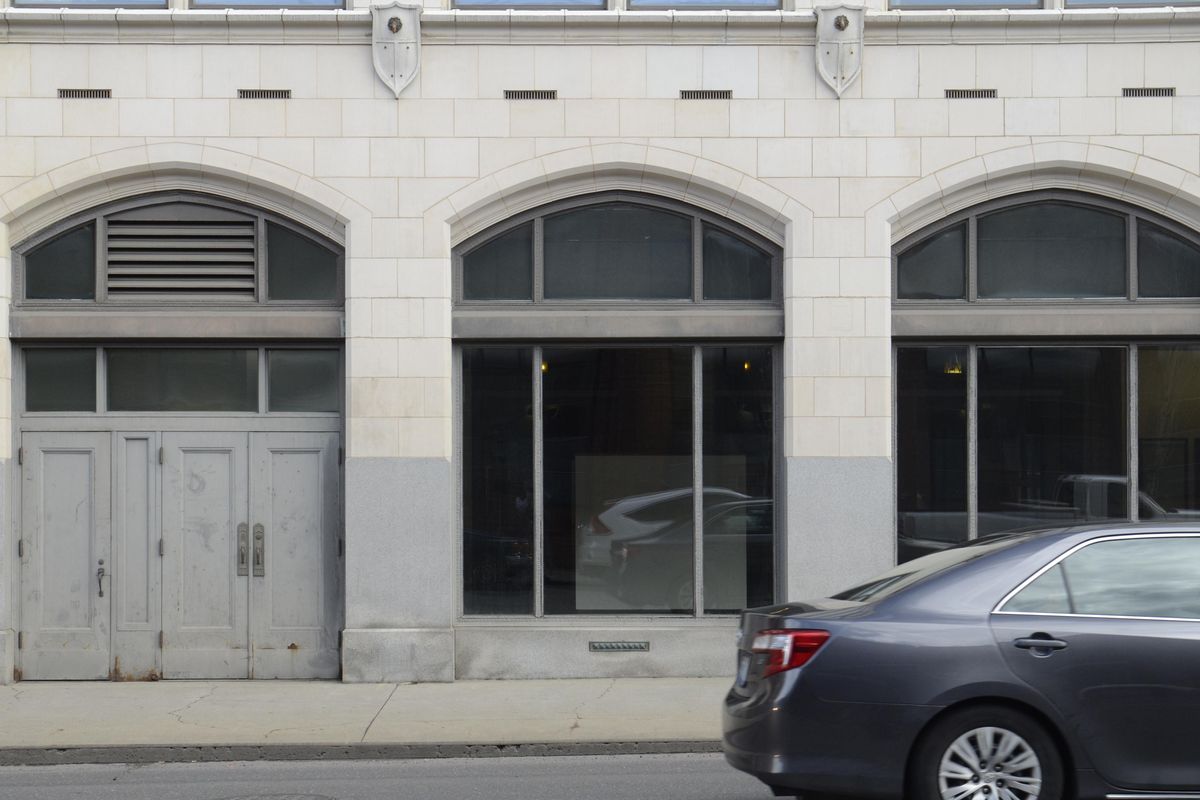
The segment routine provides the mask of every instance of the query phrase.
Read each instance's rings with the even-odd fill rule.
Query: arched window
[[[339,245],[284,218],[252,208],[193,193],[165,193],[112,204],[76,217],[18,246],[17,297],[20,304],[32,305],[74,302],[109,304],[216,304],[239,305],[258,303],[341,306],[343,294],[343,256]]]
[[[1025,194],[966,210],[904,239],[894,249],[893,333],[896,343],[897,520],[900,561],[977,536],[1023,527],[1116,519],[1170,519],[1190,515],[1200,501],[1200,234],[1143,209],[1079,193],[1050,191]]]
[[[714,214],[644,194],[605,193],[538,208],[474,236],[456,248],[453,327],[462,409],[457,428],[461,446],[463,611],[467,616],[636,615],[725,615],[775,598],[775,553],[778,342],[783,333],[779,244]]]

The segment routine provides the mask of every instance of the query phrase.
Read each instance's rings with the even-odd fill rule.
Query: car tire
[[[989,705],[968,708],[940,719],[923,735],[914,750],[909,774],[912,800],[940,800],[957,787],[978,786],[975,790],[954,794],[967,800],[1063,800],[1065,783],[1063,760],[1056,744],[1043,725],[1027,714],[1005,706]]]

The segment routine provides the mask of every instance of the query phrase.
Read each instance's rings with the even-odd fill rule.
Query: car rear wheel
[[[1042,725],[1024,713],[1002,706],[980,706],[950,715],[936,723],[921,740],[914,753],[912,779],[914,800],[1062,800],[1064,782],[1062,759],[1055,744]]]

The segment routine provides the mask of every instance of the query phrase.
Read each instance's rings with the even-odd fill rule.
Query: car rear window
[[[973,541],[960,546],[936,552],[904,563],[866,582],[832,596],[832,599],[860,602],[868,602],[881,600],[929,577],[993,552],[1006,548],[1028,537],[1024,535],[1001,534]]]

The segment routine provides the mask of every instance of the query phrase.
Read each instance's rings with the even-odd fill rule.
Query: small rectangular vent
[[[732,99],[732,89],[699,89],[697,90],[680,90],[680,99],[685,100],[713,100]]]
[[[1127,98],[1131,97],[1135,98],[1154,97],[1176,97],[1176,87],[1128,87],[1122,89],[1122,96]]]
[[[528,89],[524,90],[506,89],[504,92],[504,98],[508,100],[558,100],[558,94],[556,89]]]
[[[238,95],[239,99],[291,99],[292,89],[238,89]]]
[[[650,648],[649,641],[589,641],[589,652],[648,652]]]
[[[255,262],[255,225],[252,220],[211,222],[193,221],[122,221],[110,219],[107,224],[107,290],[110,297],[131,299],[158,296],[180,299],[254,299],[256,279]]]
[[[993,99],[997,98],[997,89],[945,89],[945,99]]]
[[[74,89],[62,88],[57,89],[59,99],[111,99],[112,95],[112,89],[92,89],[76,88]]]

